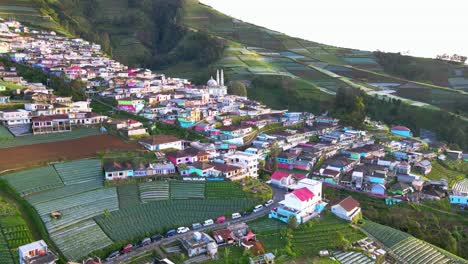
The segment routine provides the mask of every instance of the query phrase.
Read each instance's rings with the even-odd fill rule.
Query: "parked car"
[[[267,207],[273,204],[274,202],[274,201],[270,199],[271,200],[269,200],[263,205],[266,207]]]
[[[107,261],[111,260],[119,256],[120,254],[120,252],[119,251],[115,251],[109,254],[110,255],[106,258],[106,262]]]
[[[241,214],[236,212],[237,213],[233,213],[232,215],[232,219],[237,219],[242,217]]]
[[[177,233],[180,234],[185,233],[190,231],[191,230],[187,227],[180,227],[177,229]]]
[[[217,217],[216,223],[218,224],[223,223],[224,223],[226,219],[225,216],[221,216]]]
[[[141,246],[145,246],[151,244],[152,241],[151,238],[144,238],[141,242]]]
[[[243,217],[250,215],[252,212],[248,211],[244,211],[242,214]]]
[[[203,226],[199,223],[193,223],[192,226],[192,230],[195,230],[200,228]]]
[[[174,229],[167,231],[165,235],[166,237],[170,237],[176,235],[177,233],[175,229]]]
[[[258,205],[254,207],[253,212],[258,212],[262,210],[263,209],[263,205]]]
[[[131,244],[127,244],[127,245],[123,247],[121,251],[123,255],[124,254],[128,253],[133,250],[133,245]]]
[[[160,240],[164,238],[162,235],[158,234],[154,235],[151,237],[151,239],[154,243],[155,242]]]
[[[207,219],[209,220],[205,220],[203,226],[209,226],[214,224],[214,221],[211,219]]]

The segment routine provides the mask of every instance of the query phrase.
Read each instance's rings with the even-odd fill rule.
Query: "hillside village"
[[[15,21],[0,22],[0,54],[9,60],[67,80],[82,80],[86,99],[75,101],[71,97],[57,96],[46,84],[29,82],[14,66],[0,65],[2,83],[14,84],[14,90],[0,84],[0,123],[15,137],[35,137],[44,134],[67,133],[93,126],[102,133],[110,133],[140,145],[140,153],[130,156],[104,155],[103,160],[52,164],[42,169],[53,171],[61,179],[56,187],[44,183],[41,190],[30,188],[19,194],[35,207],[56,246],[71,261],[81,261],[91,253],[110,246],[113,242],[143,238],[140,243],[128,243],[106,256],[105,263],[121,263],[129,256],[159,246],[165,239],[172,243],[165,251],[168,257],[158,263],[172,263],[170,258],[182,252],[189,258],[216,260],[225,256],[224,248],[229,246],[245,248],[253,252],[249,263],[274,263],[275,254],[263,246],[269,243],[255,234],[258,219],[301,229],[325,222],[346,224],[346,228],[362,223],[362,205],[351,195],[339,200],[325,196],[325,188],[333,188],[384,200],[387,206],[396,206],[400,203],[422,204],[426,201],[449,201],[453,209],[466,209],[468,205],[468,181],[466,177],[450,178],[444,175],[433,179],[434,167],[449,162],[468,163],[468,153],[451,149],[431,138],[414,138],[409,128],[397,124],[389,128],[374,120],[366,119],[366,129],[358,129],[341,125],[339,120],[328,115],[272,109],[261,103],[242,96],[228,94],[228,86],[222,69],[216,70],[205,85],[198,86],[185,79],[173,78],[144,69],[127,67],[103,54],[99,45],[80,39],[67,38],[48,31],[31,29]],[[155,228],[148,227],[131,234],[114,234],[103,226],[118,219],[122,186],[136,186],[139,200],[170,200],[178,195],[189,200],[209,201],[208,185],[231,184],[256,197],[254,205],[243,198],[229,206],[229,214],[222,209],[206,214],[210,219],[194,219],[184,216],[187,221],[161,225],[159,231],[166,231],[166,238],[148,236]],[[394,245],[389,245],[366,228],[367,222],[363,228],[367,233],[358,234],[354,229],[348,233],[354,240],[351,246],[315,248],[320,256],[329,256],[341,263],[393,263],[414,260],[424,263],[446,263],[460,261],[451,255],[442,253],[422,242],[425,252],[419,259]],[[82,204],[94,211],[85,217],[76,212],[70,220],[67,215],[72,208],[59,205],[59,199],[45,198],[45,193],[90,183],[98,185],[85,190],[92,192],[109,192],[105,198],[82,198]],[[19,247],[19,263],[52,263],[59,259],[42,240]],[[69,243],[76,231],[72,228],[74,224],[95,230],[103,239],[76,253]],[[195,134],[198,139],[154,131],[166,126]],[[21,185],[15,185],[13,177],[6,174],[7,180],[18,193]],[[257,199],[267,188],[272,190],[270,197]],[[82,263],[101,263],[97,256]],[[141,157],[144,148],[152,157]],[[33,262],[42,257],[49,262]],[[33,197],[44,199],[36,203]],[[93,204],[102,199],[102,205]],[[20,103],[21,107],[8,107]]]

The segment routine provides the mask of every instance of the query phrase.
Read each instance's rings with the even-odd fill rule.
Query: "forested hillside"
[[[248,85],[248,95],[275,108],[320,113],[327,111],[337,114],[347,123],[356,125],[355,116],[346,116],[349,109],[338,104],[334,97],[338,90],[360,90],[365,106],[361,113],[386,122],[390,125],[399,124],[409,126],[417,136],[421,127],[437,133],[438,138],[462,148],[468,148],[468,67],[462,64],[430,59],[418,58],[396,54],[340,48],[295,38],[232,18],[194,0],[3,0],[4,10],[19,10],[13,17],[33,25],[50,28],[66,34],[79,36],[101,44],[107,54],[129,65],[147,67],[161,71],[173,76],[189,78],[196,83],[204,83],[215,68],[224,68],[227,81],[240,80]],[[439,120],[446,120],[447,124],[441,127]]]

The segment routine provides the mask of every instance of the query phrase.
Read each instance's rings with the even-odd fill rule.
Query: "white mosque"
[[[221,70],[217,70],[216,76],[216,80],[212,79],[214,78],[212,76],[209,81],[208,79],[207,86],[208,92],[211,96],[220,97],[227,95],[227,88],[224,84],[224,73],[222,69]]]

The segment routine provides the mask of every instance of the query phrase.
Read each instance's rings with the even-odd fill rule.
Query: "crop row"
[[[392,249],[397,255],[409,263],[447,263],[451,262],[451,259],[429,244],[413,237],[410,237],[399,243],[393,246]]]
[[[362,227],[363,227],[365,231],[369,233],[384,244],[385,246],[390,247],[391,247],[409,237],[410,237],[410,235],[401,231],[370,221],[366,221]]]
[[[145,202],[161,200],[165,200],[169,199],[169,185],[168,183],[160,182],[150,182],[148,183],[143,183],[139,185],[139,188],[140,198],[142,202]]]
[[[112,244],[112,242],[102,230],[95,222],[94,220],[89,220],[80,223],[74,226],[70,227],[63,231],[55,232],[50,235],[52,239],[68,260],[77,261],[94,251],[104,248]]]
[[[27,197],[26,199],[30,204],[35,205],[46,202],[67,197],[86,192],[97,189],[103,187],[103,181],[91,181],[85,183],[70,185],[55,189],[35,194]]]
[[[62,179],[64,184],[67,185],[82,183],[92,181],[98,181],[103,179],[102,167],[101,166],[101,161],[96,159],[89,160],[82,160],[55,164],[54,166],[56,170]]]
[[[30,195],[34,193],[56,188],[64,186],[59,176],[53,167],[47,166],[49,167],[44,167],[28,170],[8,174],[4,176],[7,181],[21,196],[25,196]]]
[[[50,233],[66,227],[101,214],[107,210],[109,211],[118,210],[118,202],[116,188],[109,188],[107,189],[102,189],[79,194],[72,196],[43,203],[36,205],[35,207],[38,213],[45,224]],[[61,217],[58,219],[53,219],[50,214],[55,211],[61,212]]]
[[[97,222],[108,236],[115,241],[121,240],[125,240],[144,235],[183,225],[190,225],[191,223],[198,222],[221,215],[225,215],[245,209],[249,207],[253,206],[253,202],[248,200],[166,200],[147,203],[113,212],[107,216],[99,216],[95,218]]]
[[[180,182],[172,181],[174,182],[170,182],[170,194],[172,199],[192,199],[190,198],[203,199],[205,196],[205,184],[203,183],[194,183]]]

